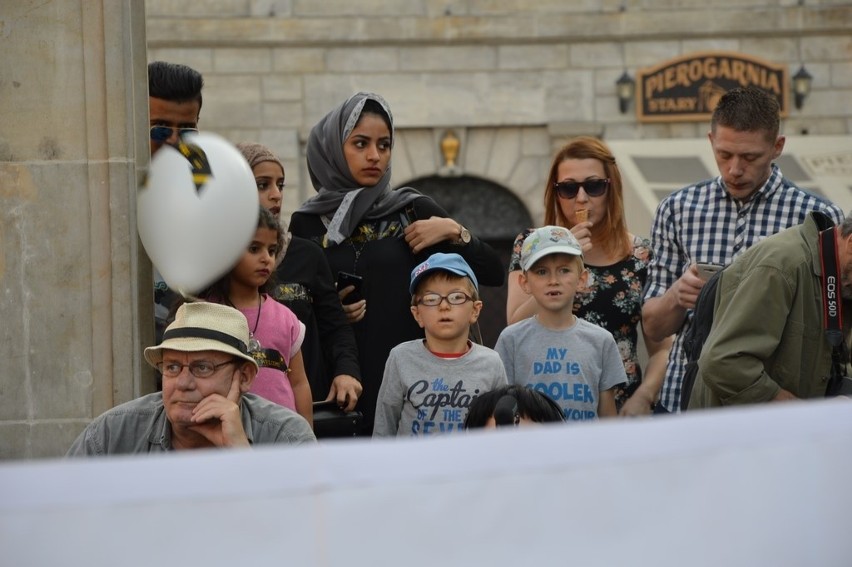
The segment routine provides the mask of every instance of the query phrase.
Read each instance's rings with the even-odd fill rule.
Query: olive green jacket
[[[811,213],[803,224],[785,230],[764,240],[747,251],[723,272],[718,287],[713,325],[699,360],[699,372],[690,398],[689,409],[770,401],[782,388],[801,398],[824,397],[831,361],[831,347],[824,335],[818,226]],[[844,329],[847,342],[849,338],[849,320],[852,316],[849,302],[844,302],[845,315]]]

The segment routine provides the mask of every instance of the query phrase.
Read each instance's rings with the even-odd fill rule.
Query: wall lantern
[[[462,169],[458,166],[457,161],[460,151],[461,141],[453,130],[446,130],[439,144],[444,163],[440,168],[438,174],[442,176],[456,176],[461,174]]]
[[[792,78],[795,106],[798,110],[802,108],[805,98],[809,95],[813,77],[805,68],[803,64]]]
[[[440,147],[444,160],[444,165],[448,168],[452,168],[456,167],[456,161],[459,153],[460,145],[460,140],[451,129],[445,132],[445,133],[440,143]]]
[[[630,101],[633,99],[635,91],[635,80],[625,71],[616,82],[616,90],[619,101],[619,109],[622,114],[626,113],[628,109]]]

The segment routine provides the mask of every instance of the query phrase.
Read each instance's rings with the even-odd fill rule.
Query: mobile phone
[[[363,298],[361,292],[363,280],[361,276],[347,272],[339,271],[337,275],[337,282],[336,286],[338,291],[350,286],[354,286],[355,289],[343,299],[343,304],[350,304],[359,301]]]
[[[720,271],[723,267],[722,265],[711,263],[697,263],[697,270],[700,277],[705,281],[710,279],[716,272]]]

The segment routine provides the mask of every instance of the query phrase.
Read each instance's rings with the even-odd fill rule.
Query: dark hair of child
[[[518,414],[522,417],[537,423],[560,422],[564,421],[563,413],[559,405],[545,394],[520,385],[508,385],[480,395],[471,402],[464,424],[464,429],[483,428],[493,414],[498,401],[505,396],[512,396],[517,400]]]

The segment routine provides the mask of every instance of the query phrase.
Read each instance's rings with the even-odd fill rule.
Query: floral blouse
[[[623,361],[628,381],[625,386],[616,388],[616,404],[619,409],[641,382],[641,370],[639,366],[637,349],[639,325],[641,320],[642,294],[647,278],[647,268],[652,255],[650,241],[634,235],[632,255],[610,266],[597,266],[585,265],[589,273],[586,287],[580,288],[575,296],[573,310],[576,316],[606,329],[612,333]],[[515,239],[509,266],[509,272],[520,270],[520,252],[524,239],[535,229],[529,228]]]

